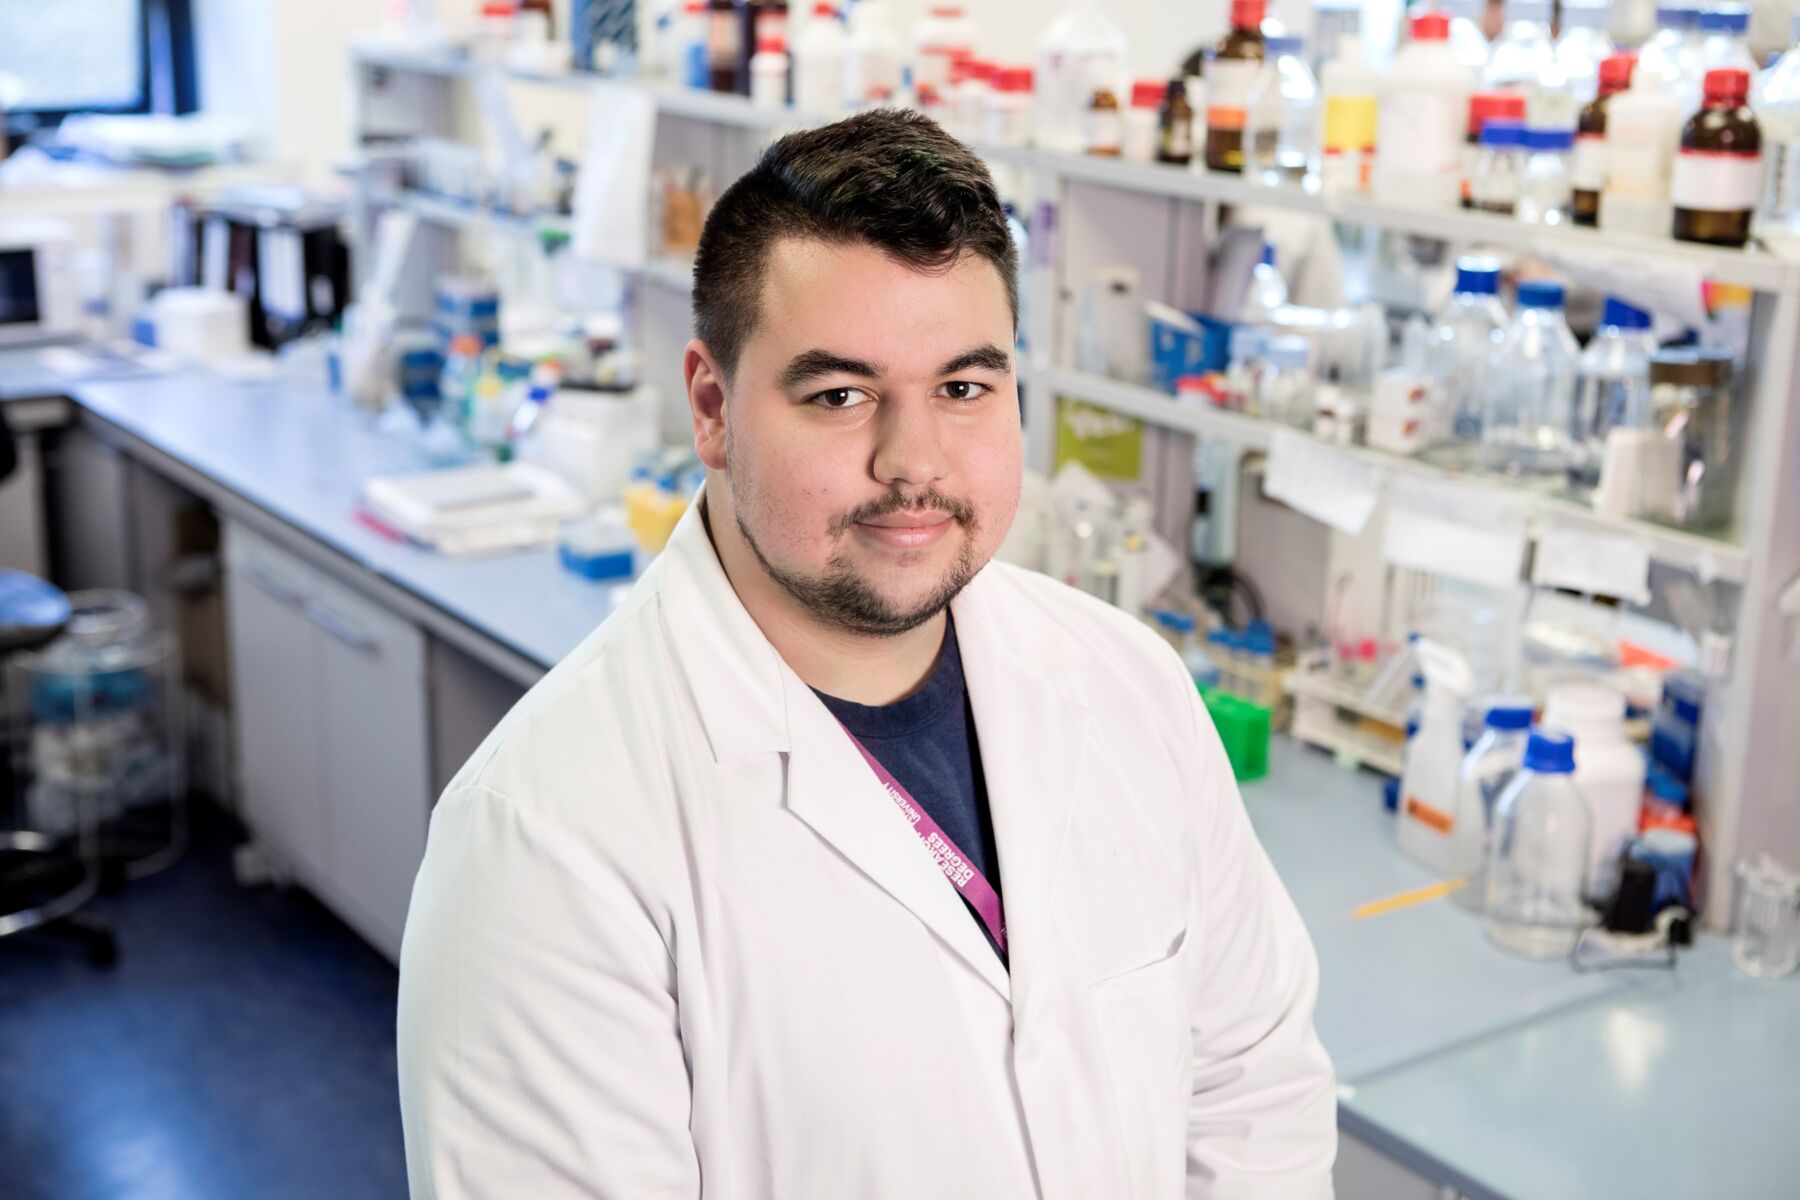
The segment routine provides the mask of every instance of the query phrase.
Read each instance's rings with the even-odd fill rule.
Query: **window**
[[[193,58],[189,0],[0,0],[0,77],[11,77],[0,85],[0,93],[14,113],[35,114],[52,120],[71,112],[185,112],[194,109]]]

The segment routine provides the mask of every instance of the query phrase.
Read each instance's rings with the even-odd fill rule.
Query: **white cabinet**
[[[227,525],[226,556],[230,574],[227,598],[243,815],[257,836],[294,868],[304,883],[377,948],[396,959],[414,875],[423,856],[431,797],[424,637],[416,627],[237,525]]]

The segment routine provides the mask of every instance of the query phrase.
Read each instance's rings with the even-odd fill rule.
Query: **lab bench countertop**
[[[1800,1194],[1800,1138],[1782,1136],[1800,1108],[1800,980],[1756,981],[1735,974],[1718,939],[1704,939],[1674,973],[1632,971],[1579,975],[1563,962],[1522,961],[1488,945],[1475,915],[1443,899],[1356,920],[1358,906],[1435,882],[1429,871],[1399,854],[1374,776],[1340,770],[1328,757],[1276,738],[1269,776],[1243,788],[1251,820],[1311,932],[1322,970],[1316,1025],[1339,1071],[1343,1127],[1421,1173],[1451,1183],[1470,1197],[1683,1196],[1755,1197]],[[488,640],[516,658],[522,683],[562,658],[610,614],[625,589],[588,583],[563,570],[550,550],[460,561],[382,537],[355,519],[361,481],[372,473],[420,469],[417,454],[325,390],[280,383],[233,384],[197,372],[69,384],[48,375],[29,352],[0,353],[0,400],[62,394],[149,464],[178,472],[228,509],[301,534],[423,605],[434,621]]]

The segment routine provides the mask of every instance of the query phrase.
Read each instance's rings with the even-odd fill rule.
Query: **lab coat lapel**
[[[1059,648],[1017,626],[1017,615],[994,610],[1006,600],[1004,581],[979,576],[952,608],[974,714],[984,776],[998,848],[1015,1018],[1022,1021],[1033,1008],[1034,989],[1053,990],[1058,942],[1052,925],[1053,885],[1068,833],[1088,731],[1088,710],[1062,692],[1055,675],[1023,662],[1022,653],[1055,654]]]
[[[971,966],[1005,998],[1010,994],[1007,971],[981,931],[973,914],[930,856],[840,725],[798,677],[787,669],[784,684],[793,750],[789,756],[787,802],[790,809],[851,863],[917,916],[942,942]]]

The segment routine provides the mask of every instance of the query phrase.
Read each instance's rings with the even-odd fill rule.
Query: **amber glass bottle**
[[[1159,140],[1157,157],[1160,162],[1185,166],[1191,162],[1193,152],[1194,112],[1188,101],[1185,82],[1178,78],[1169,82],[1159,116]]]
[[[1209,169],[1242,173],[1245,155],[1244,137],[1250,97],[1265,58],[1265,45],[1260,26],[1266,11],[1266,0],[1231,0],[1231,29],[1207,62],[1205,70],[1207,111],[1206,118],[1205,163]]]
[[[1673,234],[1677,239],[1741,248],[1749,239],[1752,216],[1761,196],[1761,133],[1747,100],[1750,73],[1736,68],[1711,70],[1705,75],[1703,108],[1684,125],[1672,182]]]
[[[1629,85],[1636,58],[1632,53],[1619,53],[1608,57],[1600,63],[1597,98],[1584,107],[1579,114],[1571,174],[1573,224],[1596,228],[1601,194],[1605,184],[1605,139],[1606,105],[1609,98]]]

